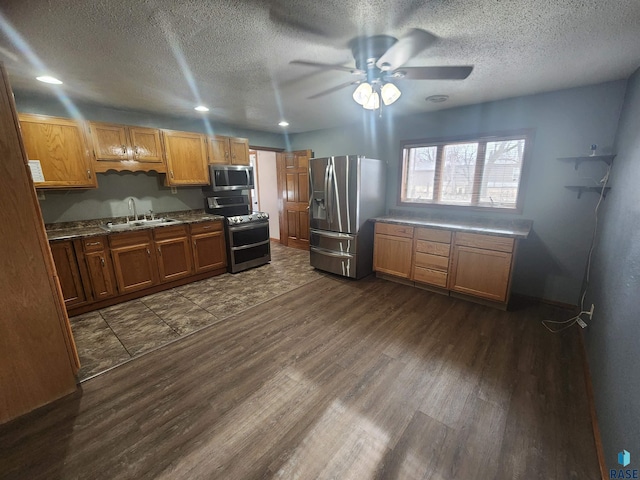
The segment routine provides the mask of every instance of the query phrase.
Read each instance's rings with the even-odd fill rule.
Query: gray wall
[[[155,173],[109,172],[97,175],[98,189],[74,191],[44,191],[44,198],[40,203],[45,223],[52,223],[127,215],[126,198],[135,197],[139,212],[151,210],[160,213],[199,208],[203,208],[203,199],[200,187],[177,187],[177,194],[172,194],[170,189],[162,185],[162,176]],[[243,129],[221,124],[206,124],[203,120],[159,115],[142,112],[122,110],[91,104],[74,104],[83,119],[87,120],[109,122],[131,125],[243,137],[248,138],[251,145],[264,147],[285,148],[286,138],[282,135]],[[76,116],[57,99],[16,92],[16,104],[19,112],[68,117]]]
[[[392,118],[393,109],[386,110],[377,129],[366,119],[349,127],[298,134],[293,137],[293,148],[298,149],[311,148],[316,156],[359,153],[389,160],[387,180],[387,208],[396,208],[401,140],[442,137],[529,128],[535,129],[532,157],[525,183],[524,209],[521,215],[490,213],[480,215],[504,218],[524,218],[533,220],[533,232],[529,239],[521,243],[515,271],[513,290],[518,293],[574,305],[578,303],[594,219],[593,213],[598,195],[585,194],[579,199],[563,185],[578,182],[596,183],[604,175],[605,165],[582,165],[576,172],[572,164],[557,161],[557,157],[587,155],[591,144],[596,143],[600,152],[612,151],[625,90],[625,80],[597,85],[499,101],[419,115]],[[425,206],[421,211],[441,211]]]
[[[637,468],[640,442],[640,333],[639,309],[640,277],[640,68],[629,80],[615,146],[616,156],[611,172],[611,191],[602,205],[599,216],[599,229],[590,283],[585,304],[587,308],[593,303],[595,307],[594,315],[585,333],[599,422],[608,468],[617,468],[617,452],[625,449],[631,452],[632,460],[631,468]]]

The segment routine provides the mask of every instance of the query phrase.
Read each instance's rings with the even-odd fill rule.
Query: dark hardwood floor
[[[553,336],[540,325],[540,319],[566,319],[566,312],[546,306],[530,306],[509,313],[370,277],[357,282],[325,276],[82,383],[81,391],[0,428],[0,477],[33,479],[160,478],[172,479],[347,478],[484,479],[597,479],[599,472],[588,410],[579,340],[575,329]]]

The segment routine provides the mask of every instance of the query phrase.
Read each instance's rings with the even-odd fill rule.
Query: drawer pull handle
[[[208,226],[204,226],[201,228],[206,229],[210,229],[211,227],[209,224]]]
[[[95,242],[88,242],[87,241],[86,246],[94,246],[101,245],[101,242],[97,241]]]

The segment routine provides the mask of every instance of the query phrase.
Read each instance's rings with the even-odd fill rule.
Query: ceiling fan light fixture
[[[401,95],[401,91],[392,83],[386,83],[382,88],[380,93],[381,93],[382,100],[385,106],[393,104]]]
[[[360,105],[364,106],[369,100],[373,92],[372,86],[366,82],[362,82],[356,89],[353,93],[353,97],[354,101]]]

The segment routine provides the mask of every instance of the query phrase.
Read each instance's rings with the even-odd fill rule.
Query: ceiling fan
[[[467,78],[473,70],[473,66],[444,66],[402,67],[406,62],[436,41],[438,37],[424,30],[413,29],[399,39],[386,35],[364,36],[355,38],[349,43],[355,62],[355,68],[294,59],[290,64],[300,65],[347,72],[360,78],[356,78],[313,95],[307,98],[312,99],[329,94],[352,85],[358,85],[353,94],[354,100],[366,109],[375,110],[393,103],[400,97],[401,93],[393,81],[402,79],[413,80],[461,80]]]

